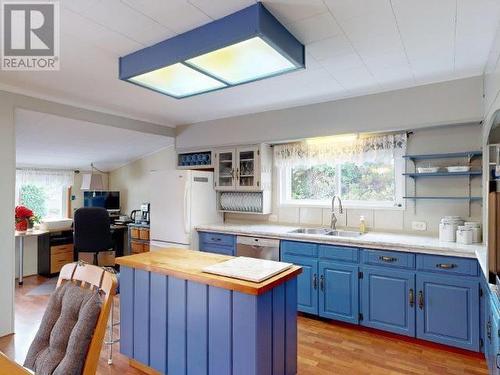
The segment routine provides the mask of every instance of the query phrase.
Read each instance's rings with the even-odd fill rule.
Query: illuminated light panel
[[[133,77],[127,79],[132,82],[163,93],[179,98],[185,97],[225,87],[225,84],[211,77],[197,71],[181,63],[177,63],[172,65]]]
[[[233,85],[251,81],[296,69],[298,69],[294,64],[258,36],[250,39],[222,48],[188,60],[185,62],[223,81]]]

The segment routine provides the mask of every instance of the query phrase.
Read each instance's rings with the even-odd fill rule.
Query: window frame
[[[406,204],[404,197],[406,186],[406,179],[403,174],[405,169],[405,161],[403,157],[404,153],[402,149],[394,149],[394,169],[395,191],[395,201],[364,201],[342,200],[342,204],[344,208],[361,209],[375,209],[398,210],[405,210]],[[286,167],[277,168],[279,205],[281,207],[300,207],[323,208],[331,208],[331,200],[305,200],[291,199],[291,171],[292,167],[288,166]],[[340,173],[342,163],[336,164],[335,182],[337,187],[340,186],[341,173]]]

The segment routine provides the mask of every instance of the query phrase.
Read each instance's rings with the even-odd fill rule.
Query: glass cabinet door
[[[237,185],[241,190],[254,190],[257,186],[258,157],[258,148],[254,147],[250,147],[248,148],[238,148],[236,152],[237,152],[237,167],[236,171]]]
[[[228,150],[226,151],[219,151],[217,157],[217,188],[222,189],[227,188],[229,189],[234,187],[235,167],[235,162],[234,158],[235,154],[234,150]]]

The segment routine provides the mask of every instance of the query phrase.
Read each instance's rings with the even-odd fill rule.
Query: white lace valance
[[[16,182],[17,186],[28,185],[59,187],[71,187],[74,183],[74,171],[60,170],[38,169],[16,169]]]
[[[274,150],[275,165],[280,166],[295,166],[299,165],[304,166],[318,164],[335,164],[347,162],[360,163],[374,161],[389,161],[394,159],[396,149],[404,154],[406,152],[407,138],[407,133],[398,133],[396,134],[391,134],[361,137],[332,137],[320,138],[285,144],[275,145]]]

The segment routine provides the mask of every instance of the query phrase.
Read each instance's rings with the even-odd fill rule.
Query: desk
[[[48,233],[48,231],[42,230],[31,230],[33,231],[20,232],[16,231],[15,233],[15,237],[20,239],[19,240],[19,281],[18,279],[19,285],[23,285],[23,272],[24,250],[24,238],[27,237],[39,236]]]

